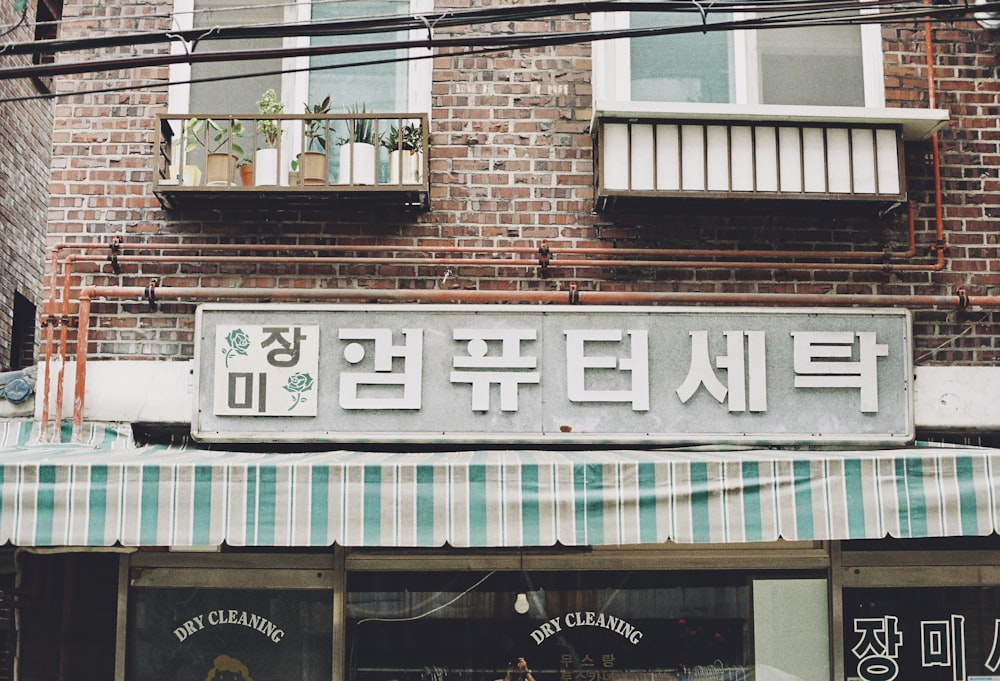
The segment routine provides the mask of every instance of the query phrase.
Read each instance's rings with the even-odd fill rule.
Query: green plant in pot
[[[170,152],[166,176],[161,178],[160,183],[178,185],[195,186],[200,185],[202,173],[201,167],[195,163],[191,163],[190,152],[192,136],[197,135],[198,119],[192,118],[183,123],[180,130],[170,138]]]
[[[252,186],[254,183],[254,165],[253,160],[248,157],[244,157],[237,162],[236,167],[239,173],[242,186]]]
[[[409,122],[402,125],[392,125],[386,135],[380,140],[380,144],[389,151],[389,166],[390,172],[389,183],[394,184],[418,184],[422,181],[423,170],[422,153],[424,141],[422,124]]]
[[[304,106],[306,113],[325,117],[312,119],[305,119],[303,131],[305,142],[305,149],[298,157],[300,168],[300,180],[303,185],[327,185],[328,168],[327,145],[327,139],[329,135],[329,120],[326,116],[330,113],[331,98],[328,94],[322,101],[311,106],[307,102]]]
[[[264,147],[257,149],[255,156],[256,178],[257,185],[278,185],[278,167],[279,152],[278,147],[280,143],[282,132],[280,121],[276,119],[265,118],[256,120],[256,131],[263,140]],[[263,115],[280,115],[284,113],[284,103],[280,101],[274,89],[269,89],[263,93],[261,98],[257,103],[259,113]]]
[[[204,120],[193,118],[186,123],[187,139],[186,151],[190,152],[202,147],[205,151],[205,177],[207,185],[229,185],[233,184],[237,159],[244,154],[242,147],[235,141],[243,136],[243,123],[238,118],[220,122],[210,118]]]
[[[340,184],[375,184],[375,167],[377,138],[376,131],[376,120],[365,115],[369,113],[365,104],[356,104],[348,108],[348,113],[355,117],[347,120],[348,136],[340,138]]]

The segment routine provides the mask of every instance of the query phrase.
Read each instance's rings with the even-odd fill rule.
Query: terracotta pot
[[[254,185],[254,164],[246,164],[239,167],[241,183],[244,186],[250,186]]]

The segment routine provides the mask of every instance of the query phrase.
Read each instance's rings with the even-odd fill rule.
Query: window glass
[[[900,588],[844,588],[843,593],[845,670],[847,678],[870,679],[919,679],[923,681],[953,681],[957,679],[996,679],[1000,661],[1000,587],[970,587]]]
[[[331,95],[333,113],[343,113],[350,107],[363,104],[368,112],[405,112],[407,108],[408,86],[408,66],[406,49],[319,56],[310,58],[309,91],[309,103],[322,101],[327,95]],[[374,17],[408,13],[410,9],[409,0],[353,0],[349,2],[316,3],[312,7],[312,20],[317,21],[362,17]],[[407,32],[379,33],[316,37],[311,44],[320,46],[366,43],[390,42],[407,39]],[[342,68],[329,68],[358,62],[381,61],[387,62]]]
[[[861,33],[861,26],[828,26],[790,29],[770,29],[756,31],[760,83],[761,103],[765,104],[865,106]]]
[[[328,681],[332,676],[332,609],[330,592],[320,590],[291,590],[179,588],[157,589],[134,589],[130,601],[126,680],[131,681],[174,681],[178,679],[216,681],[263,681],[293,679],[297,681]]]
[[[257,101],[266,90],[273,89],[281,95],[281,59],[200,63],[191,64],[191,78],[196,81],[203,78],[223,78],[209,82],[191,84],[189,113],[258,113]],[[242,0],[195,0],[193,24],[195,29],[209,29],[213,27],[237,24],[282,24],[283,8],[277,4],[249,6]],[[214,51],[280,49],[282,45],[281,38],[247,39],[237,41],[208,41],[199,46],[199,51]],[[241,78],[235,76],[266,72],[276,74]]]
[[[733,79],[734,67],[733,34],[729,32],[692,33],[634,38],[630,41],[631,84],[632,100],[643,101],[696,102],[723,103],[733,101]],[[690,25],[693,15],[689,13],[650,13],[637,12],[629,14],[631,28],[675,25],[679,26]]]
[[[535,681],[619,681],[676,679],[681,670],[713,666],[744,672],[749,663],[748,587],[743,576],[720,573],[584,572],[461,573],[363,573],[349,575],[346,605],[347,681],[494,681],[507,678],[508,666],[524,657]],[[524,593],[527,610],[521,615],[515,608],[519,593]],[[514,674],[508,680],[519,681],[525,677]]]
[[[615,60],[627,60],[631,86],[629,98],[634,101],[851,106],[864,106],[866,102],[862,27],[851,25],[791,27],[739,31],[702,31],[634,38],[627,41],[627,53],[614,55],[604,78],[613,78]],[[676,26],[697,27],[701,17],[693,12],[629,13],[629,28]],[[713,24],[752,16],[713,11],[709,17]]]

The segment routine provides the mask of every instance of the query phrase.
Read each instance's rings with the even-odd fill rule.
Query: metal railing
[[[428,188],[428,119],[426,114],[394,113],[387,114],[367,113],[324,114],[299,114],[254,115],[248,114],[220,115],[216,114],[158,115],[155,147],[157,156],[154,184],[155,192],[216,191],[237,192],[269,190],[308,192],[348,191],[352,192]]]

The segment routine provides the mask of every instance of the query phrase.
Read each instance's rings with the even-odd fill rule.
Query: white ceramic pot
[[[412,150],[394,150],[389,153],[390,184],[420,184],[422,180],[422,153]]]
[[[255,184],[259,186],[272,186],[278,184],[278,149],[274,148],[264,148],[256,151],[254,163],[255,173]]]
[[[339,184],[357,184],[370,185],[375,184],[376,158],[376,149],[374,145],[363,143],[345,143],[340,149]]]

